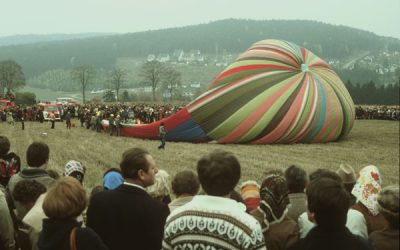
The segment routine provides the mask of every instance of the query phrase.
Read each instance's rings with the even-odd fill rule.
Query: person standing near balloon
[[[157,148],[160,149],[165,149],[165,143],[166,139],[165,139],[167,131],[166,130],[164,126],[164,124],[162,121],[159,128],[159,135],[161,143],[161,145]]]

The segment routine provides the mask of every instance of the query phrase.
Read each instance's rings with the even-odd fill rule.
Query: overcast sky
[[[82,33],[87,32],[109,32],[124,33],[190,25],[204,23],[229,18],[241,18],[261,20],[280,19],[291,19],[314,20],[337,25],[344,25],[373,32],[379,35],[400,38],[400,0],[304,0],[300,1],[294,0],[161,0],[11,0],[0,0],[0,36],[20,34]]]

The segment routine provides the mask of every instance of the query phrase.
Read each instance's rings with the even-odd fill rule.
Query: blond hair
[[[87,206],[87,200],[86,193],[80,182],[74,178],[69,176],[61,178],[54,183],[48,190],[46,197],[43,203],[43,209],[45,214],[50,218],[56,218],[60,219],[67,218],[73,218],[79,216]]]

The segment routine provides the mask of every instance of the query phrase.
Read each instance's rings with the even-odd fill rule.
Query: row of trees
[[[140,70],[139,75],[141,79],[140,85],[145,87],[147,86],[152,88],[152,101],[156,101],[156,91],[162,86],[165,93],[172,99],[175,94],[181,85],[181,73],[157,61],[151,61],[143,64]],[[73,68],[71,72],[72,79],[80,83],[84,104],[85,102],[85,93],[89,85],[95,80],[96,72],[92,66],[88,65],[80,65]],[[110,73],[110,82],[115,92],[117,101],[119,98],[119,92],[126,82],[128,73],[127,70],[120,68],[114,68]]]
[[[363,84],[356,83],[358,84],[353,84],[349,80],[345,85],[349,92],[352,97],[355,104],[378,105],[399,105],[400,82],[399,78],[399,82],[392,84],[377,86],[372,80],[367,83]]]
[[[156,101],[156,91],[161,87],[163,87],[164,92],[172,99],[175,94],[181,85],[181,73],[174,69],[166,66],[166,65],[157,61],[151,61],[143,64],[140,70],[139,75],[141,79],[141,85],[151,87],[152,91],[152,100]],[[7,60],[5,61],[0,61],[0,94],[4,95],[5,93],[17,90],[19,88],[25,86],[26,82],[21,66],[12,60]],[[71,79],[79,84],[82,92],[83,101],[85,104],[86,98],[86,90],[96,79],[96,71],[92,65],[77,65],[71,71]],[[117,101],[119,98],[119,92],[126,82],[128,73],[124,68],[114,68],[109,73],[109,81],[113,90],[115,90]]]

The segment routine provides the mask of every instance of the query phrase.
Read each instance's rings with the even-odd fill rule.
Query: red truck
[[[15,103],[7,99],[0,99],[0,110],[4,110],[3,111],[8,109],[13,108],[15,107]]]

